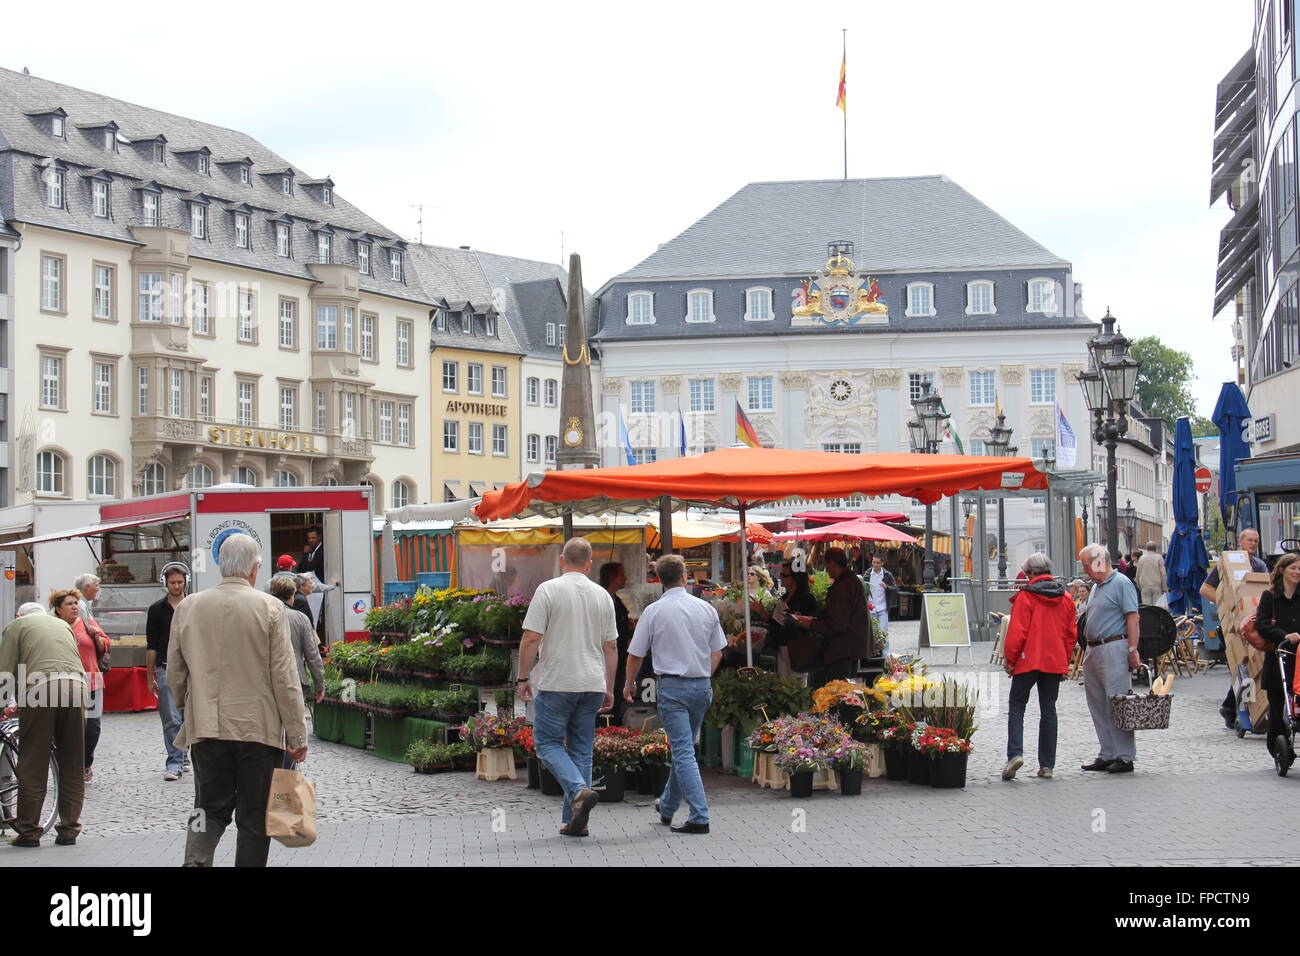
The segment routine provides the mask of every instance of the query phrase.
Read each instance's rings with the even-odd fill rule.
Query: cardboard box
[[[1237,633],[1225,634],[1224,639],[1225,652],[1231,673],[1237,674],[1241,665],[1246,659],[1245,644]]]
[[[1217,567],[1219,572],[1220,586],[1228,588],[1229,596],[1235,598],[1235,587],[1253,570],[1247,551],[1225,551],[1220,554]]]

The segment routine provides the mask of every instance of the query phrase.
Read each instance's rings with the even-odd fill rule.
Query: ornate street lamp
[[[1096,509],[1096,516],[1098,524],[1098,536],[1103,544],[1110,545],[1107,536],[1110,525],[1109,518],[1109,506],[1108,489],[1103,489],[1102,495]]]
[[[995,456],[1005,457],[1014,453],[1010,442],[1013,428],[1005,424],[1005,414],[999,413],[996,424],[990,428],[990,438],[987,444]],[[1006,578],[1007,562],[1007,545],[1005,531],[1005,498],[999,495],[997,513],[997,524],[998,576],[1000,580]]]
[[[1127,546],[1130,551],[1139,547],[1136,542],[1137,530],[1137,515],[1136,511],[1132,505],[1131,499],[1128,499],[1123,512],[1127,537]]]
[[[1088,346],[1091,359],[1089,369],[1077,375],[1086,403],[1094,418],[1094,441],[1105,446],[1107,459],[1107,485],[1102,505],[1098,507],[1097,516],[1105,525],[1104,541],[1108,544],[1113,563],[1119,560],[1118,507],[1107,507],[1107,501],[1117,504],[1117,475],[1116,448],[1119,440],[1128,430],[1127,412],[1134,396],[1140,363],[1129,355],[1129,340],[1115,329],[1115,319],[1108,310],[1102,321],[1102,330],[1090,339]]]
[[[911,402],[917,419],[908,424],[910,438],[914,449],[923,453],[935,454],[944,429],[944,424],[951,416],[943,410],[943,400],[932,388],[929,382],[922,380],[920,397]],[[923,564],[923,586],[927,589],[932,588],[934,583],[933,538],[933,504],[926,504],[925,553]]]

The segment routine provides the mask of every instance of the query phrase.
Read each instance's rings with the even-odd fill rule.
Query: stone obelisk
[[[585,296],[582,283],[580,255],[572,254],[570,258],[565,342],[562,351],[564,365],[562,379],[560,409],[560,440],[557,452],[557,467],[562,470],[570,470],[599,467],[600,460],[594,416],[589,349],[585,316]]]

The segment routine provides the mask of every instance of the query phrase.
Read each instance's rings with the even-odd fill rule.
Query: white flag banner
[[[1077,454],[1077,440],[1074,432],[1057,402],[1056,407],[1057,418],[1056,437],[1056,467],[1061,468],[1076,468]]]

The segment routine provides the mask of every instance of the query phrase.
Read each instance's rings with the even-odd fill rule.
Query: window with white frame
[[[343,340],[343,351],[350,353],[354,351],[355,321],[355,309],[346,305],[343,309],[343,320],[342,324]]]
[[[708,290],[693,290],[687,293],[687,307],[686,322],[714,322],[713,303],[713,293]]]
[[[357,437],[356,394],[352,392],[346,392],[341,395],[340,422],[341,433],[346,437],[351,438]]]
[[[497,317],[493,314],[489,313],[485,315],[485,334],[490,337],[497,337]]]
[[[280,396],[280,428],[285,431],[294,431],[297,427],[297,415],[296,406],[297,388],[292,386],[283,386],[279,388]]]
[[[37,455],[36,469],[37,485],[37,492],[43,494],[64,495],[64,476],[65,470],[63,456],[54,451],[43,451]]]
[[[539,405],[540,380],[536,377],[528,377],[526,380],[526,404],[534,406]]]
[[[319,305],[316,309],[316,349],[321,350],[337,350],[338,324],[338,307],[334,305]]]
[[[160,194],[150,191],[143,191],[142,196],[142,209],[144,225],[149,226],[159,226],[161,221],[160,210]]]
[[[137,385],[137,415],[146,416],[152,415],[149,395],[150,383],[150,370],[146,367],[141,366],[136,369],[137,375],[136,379]]]
[[[556,323],[546,323],[546,342],[547,346],[554,346],[557,344],[556,329]]]
[[[206,215],[207,209],[205,204],[196,201],[190,203],[191,225],[191,237],[197,239],[206,239]]]
[[[109,183],[97,179],[92,185],[94,216],[101,218],[109,218]]]
[[[634,464],[641,464],[651,463],[657,461],[657,448],[635,448],[633,451]]]
[[[369,276],[371,273],[371,244],[366,242],[358,242],[357,247],[359,274]]]
[[[455,421],[443,421],[443,452],[459,452],[459,422]]]
[[[41,306],[42,310],[59,312],[63,311],[63,274],[64,260],[56,256],[44,255],[41,260],[42,266],[42,291]]]
[[[210,175],[209,157],[205,154],[199,154],[197,158],[198,173],[205,175]]]
[[[479,363],[467,363],[467,392],[471,395],[483,395],[483,366]]]
[[[41,393],[40,407],[51,409],[61,409],[63,405],[63,361],[61,357],[44,354],[41,358]]]
[[[484,433],[483,424],[479,422],[469,422],[467,433],[467,452],[472,455],[482,455],[484,451]]]
[[[165,145],[161,142],[155,142],[153,146],[153,154],[154,162],[156,163],[165,165],[166,161]]]
[[[397,324],[397,364],[401,367],[411,367],[411,351],[412,323],[400,320]]]
[[[494,456],[506,456],[508,453],[508,427],[504,424],[494,424],[492,428],[492,452]]]
[[[566,324],[560,324],[558,327],[558,342],[561,347],[565,346],[567,329]]]
[[[714,379],[709,378],[693,379],[688,380],[689,410],[693,412],[716,412],[715,389]]]
[[[410,492],[409,487],[405,481],[398,479],[393,482],[391,491],[392,493],[392,506],[395,508],[402,508],[408,506],[410,499]]]
[[[748,409],[752,411],[770,411],[774,409],[774,391],[773,378],[769,376],[749,377],[747,381],[748,389]]]
[[[1055,290],[1056,284],[1054,280],[1048,279],[1033,279],[1028,284],[1028,293],[1027,312],[1045,314],[1055,314],[1057,310]]]
[[[970,315],[990,315],[995,314],[994,290],[994,282],[985,280],[977,280],[967,283],[967,304],[966,313]]]
[[[114,497],[116,493],[116,461],[104,455],[91,456],[88,462],[87,473],[87,489],[89,497]]]
[[[535,463],[539,461],[540,457],[540,436],[536,434],[528,434],[526,441],[526,458],[528,462]]]
[[[331,205],[332,203],[332,190],[330,186],[324,185],[322,188],[322,200],[324,204]]]
[[[248,164],[240,164],[239,170],[240,172],[240,180],[241,184],[247,185],[251,184],[251,170]]]
[[[64,117],[56,114],[52,116],[51,130],[54,137],[63,137],[65,132],[65,122]]]
[[[442,332],[448,331],[448,316],[446,310],[437,310],[434,319],[434,326],[437,331]]]
[[[94,317],[98,319],[113,319],[113,312],[114,268],[106,265],[94,264]]]
[[[315,393],[314,403],[315,407],[314,422],[314,430],[318,433],[323,433],[327,431],[328,423],[328,401],[326,392],[318,389]]]
[[[980,439],[970,439],[968,445],[970,450],[969,453],[974,456],[985,456],[989,454],[986,440]]]
[[[1056,402],[1056,371],[1052,369],[1031,369],[1030,374],[1030,404],[1051,404]]]
[[[655,383],[651,381],[631,381],[630,386],[630,393],[631,397],[630,406],[631,413],[654,413],[656,409],[656,402]]]
[[[499,398],[503,398],[507,397],[507,371],[506,367],[500,366],[493,366],[491,369],[491,390],[492,397]]]
[[[402,251],[392,248],[389,252],[390,278],[394,281],[403,282],[403,260]]]
[[[245,466],[235,468],[232,472],[232,482],[236,484],[240,484],[252,486],[257,486],[257,478],[256,474],[252,468]]]
[[[461,312],[461,331],[465,334],[472,334],[473,330],[473,312],[467,309]]]
[[[653,294],[648,292],[636,292],[628,295],[626,324],[653,324],[655,320],[653,308]]]
[[[1054,441],[1050,438],[1031,438],[1031,457],[1035,459],[1045,459],[1051,451],[1054,455]]]
[[[161,322],[163,309],[163,278],[161,273],[141,272],[138,277],[138,321],[143,322]]]
[[[169,288],[170,294],[168,311],[171,324],[179,326],[184,324],[185,317],[184,312],[184,276],[179,273],[172,273],[169,278]]]
[[[181,369],[168,369],[168,413],[172,418],[177,419],[184,417],[184,376]]]
[[[393,401],[379,401],[378,441],[385,443],[392,443],[393,439],[394,407]]]
[[[444,360],[442,363],[442,387],[443,391],[453,393],[458,392],[458,363],[454,361],[448,361]]]
[[[286,470],[277,470],[274,481],[274,487],[294,487],[298,486],[298,478],[293,472]]]
[[[289,223],[276,223],[276,241],[277,255],[284,258],[290,257],[292,252],[291,241],[291,229]]]
[[[546,407],[556,407],[558,403],[558,381],[555,379],[546,379],[544,390],[544,403]]]
[[[292,178],[291,174],[284,174],[281,178],[281,190],[284,195],[292,195]]]
[[[212,376],[204,375],[199,378],[198,401],[198,416],[201,420],[210,421],[212,417],[212,396],[213,380]]]
[[[188,482],[188,487],[192,489],[198,489],[212,487],[214,480],[214,476],[212,470],[208,465],[201,463],[197,463],[191,467]]]
[[[238,383],[237,400],[237,423],[242,426],[253,426],[256,422],[255,397],[255,386],[253,382],[242,381]]]
[[[116,413],[114,397],[115,393],[114,382],[114,364],[107,362],[94,362],[94,413],[112,415]]]
[[[920,399],[925,390],[924,386],[928,384],[933,392],[934,380],[934,372],[925,372],[923,373],[909,373],[908,380],[909,404]]]
[[[145,468],[141,477],[141,492],[145,495],[152,495],[159,494],[166,490],[165,481],[165,468],[161,463],[155,462]]]
[[[296,301],[287,299],[281,299],[279,305],[279,332],[278,339],[280,348],[296,349]]]
[[[361,318],[360,341],[360,354],[362,359],[370,361],[375,359],[375,331],[377,315],[362,313]]]
[[[557,436],[549,435],[545,437],[545,453],[544,464],[554,464],[556,460],[558,440]]]
[[[196,334],[205,335],[211,335],[210,304],[210,287],[205,283],[191,283],[191,300],[193,329]]]
[[[250,217],[246,214],[240,213],[236,213],[234,218],[236,243],[237,247],[249,249]]]
[[[850,454],[862,454],[862,444],[859,442],[847,442],[843,443],[822,443],[822,451],[827,452]]]
[[[250,290],[240,290],[238,294],[238,340],[242,342],[253,342],[255,338],[255,306],[254,293]]]
[[[63,208],[64,198],[64,172],[56,169],[48,169],[46,173],[47,193],[47,203],[50,207]]]
[[[768,288],[753,288],[745,290],[746,311],[744,317],[745,321],[768,321],[774,318],[772,303],[772,290]]]
[[[970,376],[970,406],[991,406],[995,404],[996,396],[995,373],[991,371],[971,371]]]
[[[332,260],[332,237],[326,233],[318,233],[318,261],[322,263],[330,263]]]
[[[935,315],[933,296],[933,284],[921,282],[907,284],[907,303],[906,316],[911,317],[922,317]]]
[[[116,152],[116,133],[111,127],[103,128],[103,147],[104,149]]]
[[[397,444],[409,447],[411,443],[411,425],[413,409],[411,403],[397,403]]]

